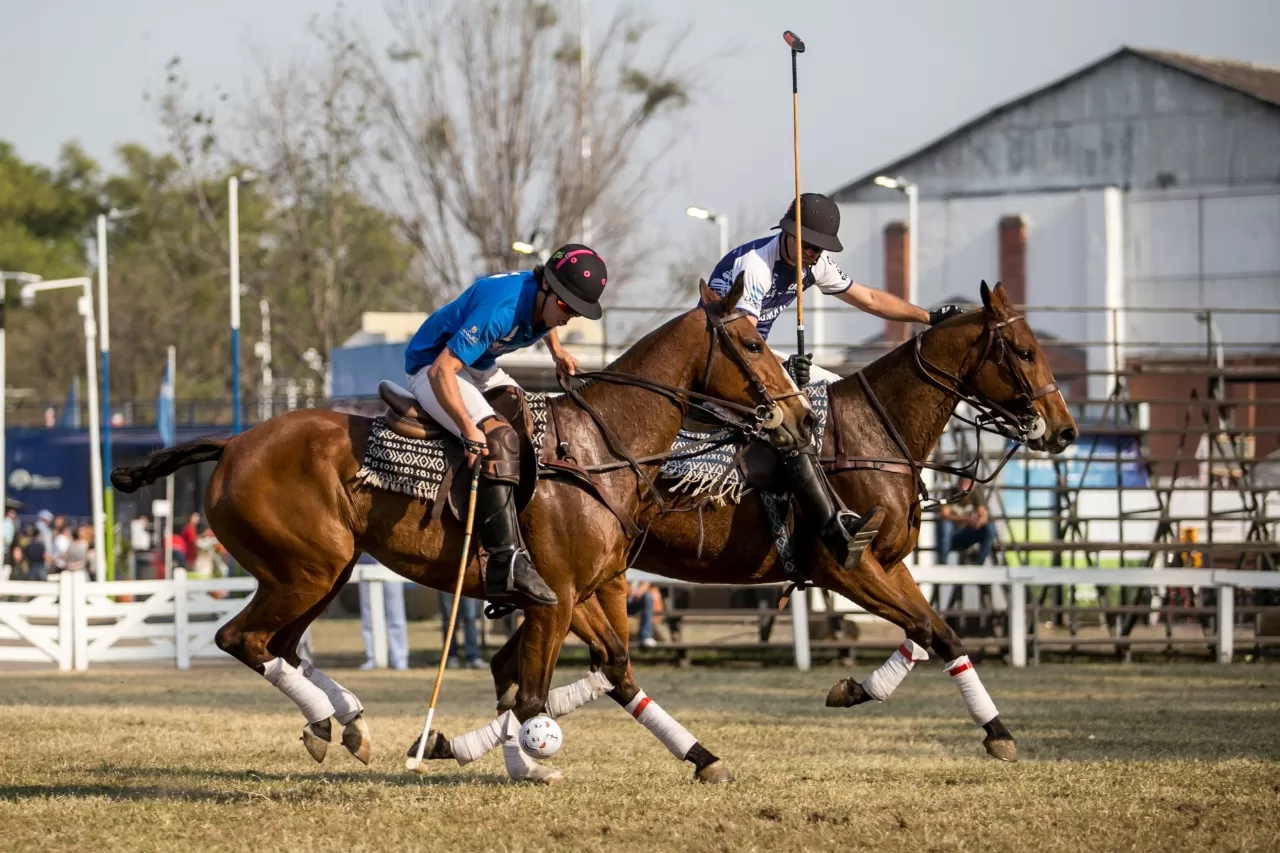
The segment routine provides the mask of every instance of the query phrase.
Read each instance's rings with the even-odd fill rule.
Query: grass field
[[[0,673],[0,702],[6,725],[0,753],[0,850],[378,850],[609,851],[994,850],[1274,850],[1280,847],[1280,668],[1269,665],[1057,665],[1019,671],[988,664],[981,673],[1020,744],[1021,762],[1008,766],[984,757],[980,737],[936,661],[929,661],[884,705],[829,711],[821,700],[842,669],[646,668],[637,673],[643,687],[734,768],[736,784],[706,787],[606,698],[562,720],[567,745],[551,763],[566,771],[567,784],[550,788],[511,784],[503,772],[500,751],[465,768],[437,761],[423,778],[403,772],[403,754],[421,724],[433,671],[331,673],[363,698],[375,739],[374,762],[365,769],[335,743],[324,766],[313,763],[298,740],[302,719],[283,696],[241,667],[205,664],[185,674],[163,669],[102,669],[78,675],[31,671]],[[492,704],[487,672],[449,672],[438,723],[451,735],[487,721]]]

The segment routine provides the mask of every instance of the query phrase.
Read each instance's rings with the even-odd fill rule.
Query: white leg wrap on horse
[[[925,649],[910,639],[906,639],[890,658],[869,676],[861,685],[864,692],[878,701],[885,701],[898,687],[917,662],[927,660],[929,655]]]
[[[973,720],[981,727],[998,716],[998,710],[981,681],[973,665],[967,656],[963,656],[945,665],[945,669],[958,687],[967,710]]]
[[[586,677],[566,686],[553,689],[549,693],[546,705],[546,714],[553,718],[559,718],[596,699],[613,689],[613,687],[601,671],[592,672]]]
[[[504,762],[509,776],[513,781],[520,782],[525,781],[542,782],[554,777],[562,777],[561,772],[554,768],[542,765],[526,754],[519,746],[518,738],[513,736],[503,744],[503,752]],[[519,727],[517,723],[517,732]]]
[[[659,739],[677,759],[683,760],[693,746],[697,744],[697,739],[641,690],[626,707],[627,712]]]
[[[335,708],[324,691],[307,679],[300,670],[292,666],[282,658],[276,657],[264,665],[264,676],[270,683],[296,703],[309,724],[325,720],[335,715]]]
[[[514,739],[520,727],[513,712],[507,710],[485,726],[458,736],[450,741],[451,750],[459,765],[463,766],[480,758],[505,741]]]
[[[338,722],[345,726],[362,713],[363,707],[357,697],[307,660],[302,658],[301,671],[308,681],[323,691],[333,706]]]

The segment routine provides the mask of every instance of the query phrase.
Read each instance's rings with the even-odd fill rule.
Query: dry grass
[[[1022,762],[1007,766],[987,759],[954,690],[931,660],[885,705],[838,711],[821,707],[826,690],[844,672],[831,667],[803,675],[785,669],[645,669],[640,683],[737,771],[737,784],[713,787],[694,784],[691,773],[606,698],[563,721],[567,745],[552,763],[566,771],[569,783],[549,790],[506,782],[499,752],[466,768],[435,761],[424,778],[402,772],[402,754],[420,727],[432,671],[331,673],[363,697],[376,741],[373,765],[364,769],[334,743],[325,765],[314,765],[297,739],[302,720],[282,696],[242,668],[207,664],[189,674],[157,669],[103,669],[80,675],[21,672],[0,674],[6,731],[0,751],[0,850],[22,850],[556,850],[998,850],[1273,850],[1280,846],[1280,670],[1275,667],[1060,665],[1018,672],[991,664],[982,673],[1020,743]],[[486,672],[449,672],[439,721],[450,734],[484,722],[492,700]]]

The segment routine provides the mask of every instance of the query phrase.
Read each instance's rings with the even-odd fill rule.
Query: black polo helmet
[[[834,252],[841,252],[843,247],[838,235],[840,220],[840,212],[837,204],[827,196],[819,193],[805,193],[800,196],[801,210],[801,240],[805,244]],[[776,227],[794,237],[796,233],[795,218],[795,201],[793,200],[785,214]]]
[[[578,314],[592,320],[599,320],[603,312],[599,302],[607,282],[607,270],[604,260],[593,250],[583,244],[566,244],[555,251],[544,265],[544,278],[551,289],[560,299]]]

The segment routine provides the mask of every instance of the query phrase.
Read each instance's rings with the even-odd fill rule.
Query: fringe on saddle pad
[[[384,417],[375,417],[362,464],[356,475],[358,481],[369,486],[403,494],[426,501],[435,499],[448,467],[443,439],[422,440],[405,438],[392,431]]]
[[[671,448],[675,456],[664,463],[660,471],[660,478],[677,481],[669,490],[695,497],[708,496],[716,505],[737,504],[747,490],[747,485],[734,460],[741,444],[725,442],[732,437],[731,431],[699,432],[681,430]],[[828,385],[825,381],[809,384],[805,389],[816,417],[815,439],[820,448],[829,406]],[[699,452],[700,446],[708,449]]]
[[[407,495],[425,501],[435,500],[448,468],[444,439],[408,439],[394,432],[382,416],[374,419],[373,426],[362,464],[356,475],[358,481],[368,486]],[[540,447],[547,426],[549,394],[531,393],[526,395],[526,400],[534,425],[534,447]]]

